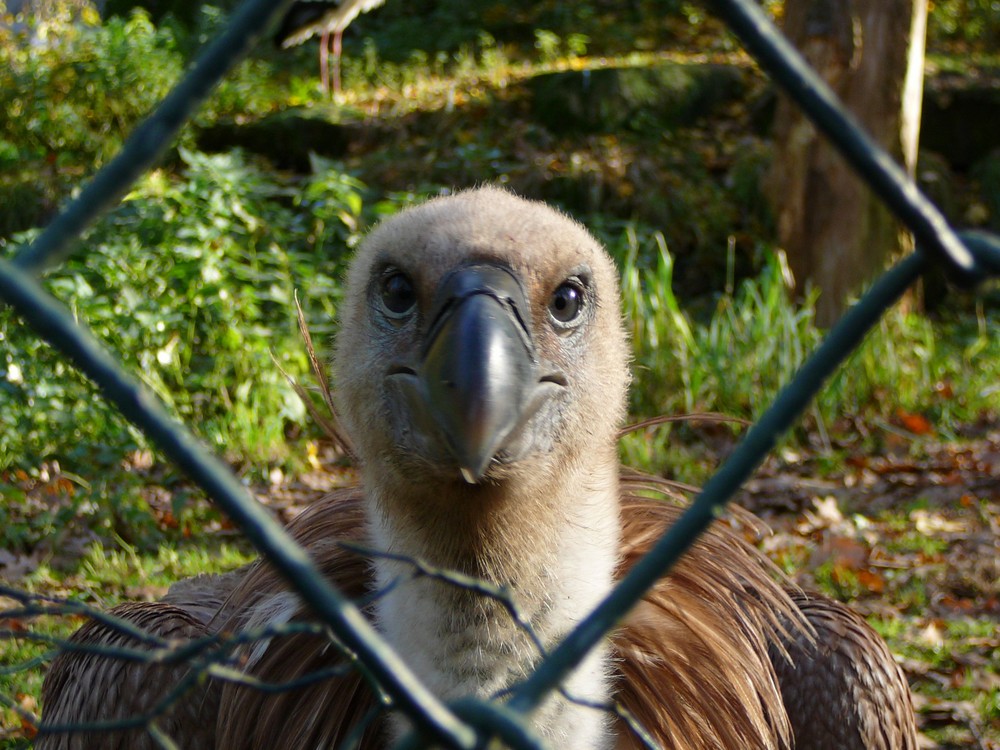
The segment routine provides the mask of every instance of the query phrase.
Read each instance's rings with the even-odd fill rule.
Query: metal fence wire
[[[220,506],[316,613],[316,619],[335,634],[394,705],[411,719],[417,731],[400,745],[409,749],[433,744],[454,748],[475,748],[487,737],[500,737],[510,748],[541,748],[524,716],[541,702],[703,532],[835,371],[883,314],[933,264],[944,266],[957,282],[970,287],[1000,273],[1000,238],[984,233],[956,233],[896,163],[867,136],[753,0],[712,0],[708,4],[726,21],[763,68],[804,111],[915,236],[917,250],[886,272],[837,324],[677,522],[579,627],[545,658],[536,672],[501,704],[468,698],[446,705],[436,698],[354,605],[326,581],[304,553],[222,464],[183,426],[171,420],[164,409],[60,303],[41,288],[37,277],[69,255],[82,232],[123,196],[136,179],[160,158],[185,120],[216,83],[282,15],[292,0],[247,0],[236,11],[224,32],[207,47],[190,71],[143,124],[136,128],[121,151],[31,245],[11,260],[0,259],[0,298],[99,386],[106,397]],[[20,602],[19,608],[2,614],[6,617],[79,611],[121,629],[128,625],[86,607],[46,599],[3,587],[0,594]],[[205,655],[219,644],[195,642],[168,658],[188,660],[194,672],[212,670],[213,662]],[[156,729],[152,716],[136,717],[132,725]],[[24,632],[0,633],[0,637],[26,637]],[[41,725],[42,732],[70,729]],[[124,656],[150,658],[148,651]],[[136,631],[140,643],[151,639]],[[266,637],[274,632],[243,636]]]

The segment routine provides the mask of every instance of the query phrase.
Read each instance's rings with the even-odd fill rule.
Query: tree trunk
[[[874,275],[911,242],[895,220],[794,104],[783,98],[778,105],[775,128],[775,157],[766,188],[775,210],[780,244],[784,246],[799,295],[811,284],[820,290],[816,314],[819,325],[833,324],[863,283]],[[915,166],[920,113],[927,0],[790,0],[784,4],[784,32],[842,100],[869,134],[912,172]]]

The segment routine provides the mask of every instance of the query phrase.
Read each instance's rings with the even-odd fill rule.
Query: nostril
[[[542,375],[539,380],[540,383],[549,383],[564,387],[568,386],[568,380],[562,372],[558,371],[553,372]]]
[[[409,366],[401,364],[392,364],[387,371],[387,376],[400,375],[416,375],[415,369]]]

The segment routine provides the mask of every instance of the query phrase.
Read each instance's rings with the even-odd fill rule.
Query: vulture
[[[489,185],[428,201],[384,221],[367,236],[349,270],[334,349],[335,404],[359,462],[360,482],[314,502],[290,523],[290,531],[327,578],[354,600],[432,691],[445,701],[468,695],[503,700],[588,613],[680,514],[679,504],[655,493],[657,481],[620,467],[616,443],[626,404],[630,360],[614,263],[582,225],[553,209]],[[715,524],[529,718],[548,748],[571,750],[622,750],[658,746],[686,750],[810,748],[909,750],[917,748],[913,706],[904,675],[877,634],[846,606],[793,587],[747,539],[751,514],[737,510],[728,522]],[[106,722],[157,713],[155,728],[187,749],[389,748],[412,728],[366,680],[331,633],[303,627],[239,646],[226,665],[240,680],[193,675],[184,664],[122,660],[100,653],[101,645],[153,649],[150,642],[91,620],[52,663],[43,686],[44,723]],[[111,611],[146,633],[175,641],[311,622],[311,613],[264,558],[236,571],[179,582],[160,602],[129,603]],[[37,748],[152,748],[158,746],[143,726],[73,734],[43,731]]]
[[[386,0],[300,0],[292,4],[280,23],[275,36],[276,43],[284,49],[301,44],[317,34],[321,35],[319,53],[321,82],[324,92],[330,93],[328,55],[331,51],[334,57],[333,80],[333,92],[339,92],[341,88],[340,71],[341,45],[343,32],[358,15],[368,12],[382,5]]]

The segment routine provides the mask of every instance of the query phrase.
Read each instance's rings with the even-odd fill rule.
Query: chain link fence
[[[917,250],[884,274],[845,315],[681,517],[584,622],[545,657],[539,669],[502,703],[467,698],[445,706],[382,638],[362,612],[319,573],[306,554],[248,493],[224,464],[209,453],[185,427],[172,421],[154,397],[126,372],[62,304],[43,290],[37,277],[72,253],[82,232],[126,194],[133,182],[157,161],[196,106],[260,36],[282,16],[291,1],[247,0],[153,115],[135,130],[118,156],[96,176],[34,242],[11,260],[0,260],[0,299],[98,385],[108,399],[217,503],[316,614],[316,624],[293,624],[175,644],[147,635],[136,626],[83,605],[0,587],[0,594],[19,603],[0,615],[8,621],[47,614],[84,615],[132,638],[143,649],[85,647],[120,658],[190,666],[190,675],[147,715],[130,718],[127,726],[146,727],[165,748],[173,745],[156,727],[156,719],[178,695],[205,674],[232,680],[246,679],[227,661],[237,647],[299,629],[330,630],[385,699],[409,717],[418,731],[401,744],[410,749],[431,743],[452,748],[475,748],[487,737],[497,737],[512,748],[541,748],[525,718],[565,677],[703,532],[835,371],[887,309],[933,265],[945,266],[956,282],[970,287],[1000,273],[1000,238],[983,233],[956,233],[901,169],[864,133],[753,0],[715,0],[709,3],[737,35],[767,73],[794,99],[915,237]],[[126,727],[121,721],[111,726],[40,726],[43,731],[93,730]],[[0,631],[0,638],[32,638],[43,641],[48,637],[20,629]],[[37,667],[33,664],[0,667],[6,672]],[[51,639],[60,649],[75,646]],[[10,698],[0,695],[0,701],[16,706]]]

